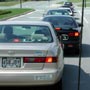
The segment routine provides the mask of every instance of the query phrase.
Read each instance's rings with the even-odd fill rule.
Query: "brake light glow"
[[[52,63],[53,61],[52,57],[47,57],[45,62],[48,63]]]
[[[16,38],[17,39],[15,39],[12,41],[17,43],[21,41],[20,40]]]
[[[60,31],[62,29],[60,28],[55,28],[56,31]]]
[[[71,32],[67,35],[72,36],[73,36],[77,37],[81,34],[78,32]]]
[[[57,57],[46,57],[46,61],[44,62],[48,63],[52,63],[57,62]]]
[[[80,35],[79,34],[78,32],[75,32],[75,35],[76,37]]]
[[[51,57],[24,57],[23,60],[24,63],[52,63],[57,62],[57,57],[53,57],[49,56]]]

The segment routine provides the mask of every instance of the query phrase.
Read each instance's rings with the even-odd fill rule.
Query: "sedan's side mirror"
[[[75,17],[74,16],[75,20],[79,20],[81,18]]]
[[[84,25],[82,23],[78,23],[78,26],[81,27]]]

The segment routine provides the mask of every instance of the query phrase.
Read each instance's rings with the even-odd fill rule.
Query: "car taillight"
[[[79,32],[75,32],[75,35],[76,37],[80,35],[80,33]]]
[[[57,62],[57,57],[46,57],[46,58],[45,62],[48,63],[49,63]]]
[[[24,63],[52,63],[57,62],[57,57],[34,57],[36,58],[32,57],[24,57],[23,60]]]
[[[57,28],[59,27],[55,28],[56,31],[60,31],[61,29],[62,28]]]
[[[38,58],[34,58],[34,62],[37,63],[44,63],[45,62],[45,58],[43,57],[36,57]]]
[[[67,35],[72,36],[73,36],[77,37],[81,34],[78,32],[71,32]]]

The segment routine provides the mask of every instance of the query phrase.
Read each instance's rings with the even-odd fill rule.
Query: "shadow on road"
[[[88,57],[90,57],[90,44],[82,44],[82,54],[81,52],[82,55],[81,56],[85,58]],[[72,49],[73,50],[68,50],[64,51],[64,57],[79,57],[79,53],[74,53],[76,52]]]
[[[49,86],[0,86],[0,89],[2,90],[6,89],[11,90],[54,90],[53,87]]]
[[[90,57],[90,44],[82,44],[82,57]]]
[[[71,90],[77,90],[78,88],[78,66],[72,65],[65,65],[63,77],[63,90],[68,90],[66,89]],[[81,73],[80,78],[80,90],[90,90],[90,74],[85,73],[83,69],[80,69]]]
[[[79,57],[79,53],[75,53],[75,51],[73,50],[65,50],[64,53],[64,57],[70,57],[68,58],[72,57],[70,58],[74,57],[72,58],[76,57],[74,58],[78,57],[77,58]]]

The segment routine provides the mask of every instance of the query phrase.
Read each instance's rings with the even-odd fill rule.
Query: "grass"
[[[56,4],[63,4],[63,2],[59,2]]]
[[[0,2],[0,6],[11,6],[21,3],[18,1],[19,2],[13,1],[9,2]]]
[[[5,8],[5,11],[10,11],[12,13],[9,13],[1,15],[0,16],[1,21],[3,19],[7,19],[15,16],[20,15],[25,13],[34,11],[34,9],[8,9],[6,10]]]
[[[67,0],[75,3],[82,2],[83,0]],[[90,0],[86,0],[87,4],[86,5],[87,7],[90,7],[90,3],[87,2],[90,2]],[[82,3],[77,6],[80,6],[81,7],[82,6]],[[84,1],[85,1],[85,0]]]
[[[82,2],[84,0],[67,0],[74,3]],[[85,0],[88,2],[90,2],[90,0]]]
[[[82,2],[84,0],[66,0],[70,2],[77,3]],[[86,0],[87,4],[85,5],[88,7],[90,7],[90,3],[87,2],[90,2],[90,0]],[[59,2],[56,4],[63,4],[63,2]],[[82,3],[77,6],[81,7],[82,5]]]
[[[67,0],[74,3],[82,2],[82,0]]]
[[[90,7],[90,3],[88,3],[87,2],[86,7]]]
[[[66,0],[70,2],[77,3],[82,2],[82,0]],[[63,4],[63,2],[59,2],[56,4]],[[88,2],[90,2],[90,0],[85,0]]]
[[[90,3],[88,3],[87,2],[86,7],[90,7]],[[78,6],[82,7],[82,4],[78,5]]]

